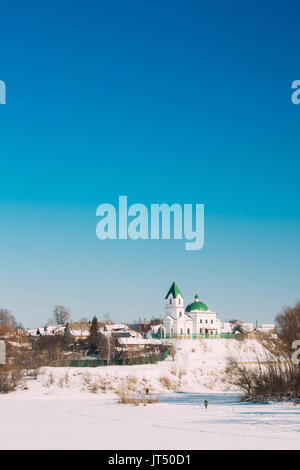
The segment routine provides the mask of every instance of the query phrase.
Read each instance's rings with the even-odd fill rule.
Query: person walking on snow
[[[205,409],[209,408],[208,407],[208,402],[206,399],[204,402]]]

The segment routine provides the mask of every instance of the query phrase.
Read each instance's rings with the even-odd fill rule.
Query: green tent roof
[[[176,281],[174,281],[171,286],[165,298],[166,300],[171,293],[174,299],[175,298],[176,298],[179,293],[183,298],[183,296],[180,290],[175,282]]]

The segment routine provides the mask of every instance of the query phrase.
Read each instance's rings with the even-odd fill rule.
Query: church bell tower
[[[182,294],[174,280],[165,298],[165,314],[166,316],[171,315],[174,319],[178,319],[183,318],[184,314],[184,299]]]

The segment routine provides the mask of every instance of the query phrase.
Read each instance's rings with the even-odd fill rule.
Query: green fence
[[[214,334],[201,334],[181,335],[172,335],[174,336],[167,335],[166,338],[169,339],[235,339],[239,336],[238,335],[226,333],[223,333],[218,335]]]
[[[151,364],[166,360],[170,353],[169,349],[160,354],[154,354],[144,355],[133,357],[122,357],[111,359],[109,365],[107,360],[99,359],[87,359],[71,360],[68,365],[70,367],[100,367],[110,365],[132,365]]]
[[[101,360],[90,360],[86,359],[88,360],[71,360],[69,364],[68,363],[68,367],[96,367],[103,366],[107,365],[107,361]]]

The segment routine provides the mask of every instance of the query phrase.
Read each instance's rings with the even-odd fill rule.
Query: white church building
[[[221,323],[217,318],[216,313],[209,310],[206,304],[200,301],[199,296],[196,294],[194,301],[185,307],[184,304],[184,298],[180,290],[175,282],[173,282],[165,298],[165,317],[163,323],[167,337],[177,337],[197,335],[216,335],[221,333]]]

